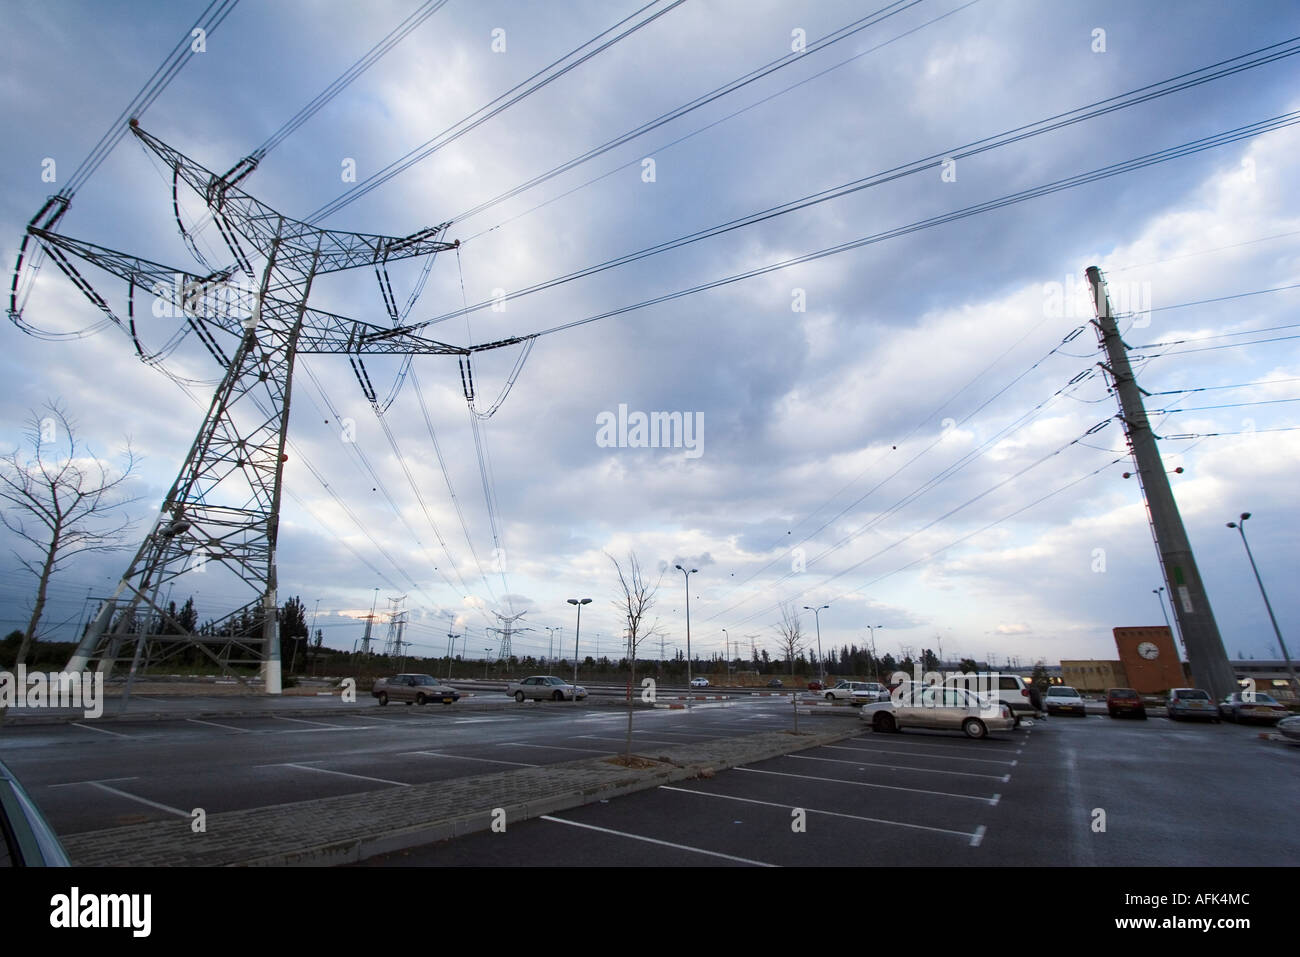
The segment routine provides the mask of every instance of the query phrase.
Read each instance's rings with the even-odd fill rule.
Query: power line
[[[884,20],[919,4],[923,0],[914,0],[904,4],[897,0],[810,43],[800,52],[791,53],[770,62],[601,144],[490,199],[484,201],[453,217],[452,222],[460,222],[497,205],[605,153],[778,71]]]
[[[625,306],[516,337],[511,342],[549,335],[742,281],[953,222],[1180,158],[1300,123],[1300,111],[1295,111],[1167,148],[960,209],[794,257],[702,283]],[[403,328],[412,332],[460,313],[456,313]],[[481,349],[490,344],[475,347]]]
[[[1153,84],[1111,97],[918,159],[906,164],[814,193],[571,272],[413,325],[412,329],[418,329],[507,302],[704,240],[760,223],[903,178],[939,168],[946,162],[961,160],[1187,89],[1236,73],[1300,53],[1300,37],[1276,44]]]
[[[617,35],[561,67],[565,62],[613,31],[639,16],[662,0],[652,1],[616,24],[584,43],[436,136],[417,147],[310,215],[306,221],[313,224],[327,218],[445,146],[594,57],[681,5],[686,0],[673,0],[668,6],[654,12]]]

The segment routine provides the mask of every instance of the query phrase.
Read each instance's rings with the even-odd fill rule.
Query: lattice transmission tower
[[[220,176],[145,132],[132,119],[131,132],[172,170],[173,211],[190,248],[176,194],[182,183],[202,199],[235,265],[201,276],[53,232],[68,205],[67,197],[53,197],[29,224],[25,241],[33,238],[94,305],[135,340],[136,296],[161,298],[226,369],[191,448],[150,529],[112,595],[104,601],[69,662],[68,671],[82,671],[94,663],[107,673],[117,662],[156,663],[195,647],[229,674],[231,664],[259,664],[267,693],[281,692],[276,556],[286,436],[295,357],[300,354],[346,354],[368,398],[375,399],[361,359],[368,355],[469,355],[522,342],[518,337],[466,348],[432,340],[401,324],[390,305],[388,327],[311,308],[307,303],[316,277],[358,268],[374,268],[387,306],[391,303],[386,264],[457,248],[460,243],[443,241],[449,222],[403,237],[325,230],[281,214],[237,187],[258,163],[254,155]],[[160,589],[184,575],[226,576],[237,583],[248,601],[200,629],[188,630],[159,602]],[[127,281],[128,316],[125,323],[73,263],[75,258]],[[10,318],[21,324],[21,311],[11,297]],[[230,294],[242,282],[248,295]]]

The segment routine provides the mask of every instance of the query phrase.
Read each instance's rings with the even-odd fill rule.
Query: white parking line
[[[908,739],[909,747],[917,747],[917,753],[924,753],[937,749],[970,753],[971,745],[944,745],[932,743],[941,739],[934,736],[915,736]],[[1013,749],[1009,747],[992,747],[987,740],[975,746],[982,752],[989,753],[1012,753]],[[881,741],[881,736],[873,734],[872,736],[861,736],[849,739],[856,742],[870,743],[874,741]],[[895,741],[898,737],[891,736]]]
[[[107,792],[171,813],[189,820],[193,816],[188,812],[177,809],[164,804],[152,801],[106,785],[101,782],[87,782]]]
[[[109,730],[95,727],[77,722],[69,722],[74,726],[88,730],[92,730],[109,735],[127,738],[131,738],[132,736]]]
[[[527,767],[540,767],[541,765],[528,763],[499,760],[448,754],[431,751],[414,751],[401,753],[408,756],[412,754],[446,758],[456,760],[473,761]]]
[[[568,820],[547,815],[543,815],[539,818],[545,821],[562,824],[603,833],[690,852],[734,861],[760,867],[776,867],[776,865],[726,854],[629,833]]]
[[[351,773],[313,767],[307,765],[292,763],[281,763],[283,764],[263,765],[258,767],[289,767],[297,769],[348,777],[404,787],[412,786],[407,783],[372,777]]]
[[[303,719],[293,718],[276,715],[271,715],[277,720],[294,722],[322,727],[335,728],[336,730],[339,726],[322,722],[310,721]]]
[[[602,754],[611,754],[615,752],[604,750],[563,747],[558,746],[527,744],[514,742],[498,743],[498,747],[521,747],[539,749],[545,749]]]
[[[999,775],[983,774],[975,772],[965,772],[942,769],[920,768],[909,766],[901,766],[862,761],[848,762],[871,767],[894,770],[904,770],[922,773],[933,773],[957,776],[968,776],[998,780],[1006,784],[1010,779],[1009,774]],[[835,759],[820,758],[798,755],[786,755],[782,757],[797,759],[830,761]],[[828,744],[827,749],[834,749],[854,751],[859,751],[863,749],[843,748]]]
[[[56,788],[76,786],[88,784],[96,784],[108,782],[113,782],[135,780],[139,778],[135,776],[127,777],[71,782],[47,785],[47,787]]]
[[[661,790],[672,791],[791,810],[798,807],[809,813],[913,829],[918,829],[968,838],[971,846],[978,846],[984,833],[984,826],[980,825],[975,832],[962,832],[949,829],[831,811],[803,806],[790,805],[669,786],[659,786]]]
[[[609,737],[594,735],[574,735],[573,739],[585,739],[623,742],[627,741],[625,737]],[[638,743],[647,744],[674,745],[681,745],[685,743],[669,740],[659,740],[653,739],[641,738],[636,739]]]
[[[523,720],[519,718],[463,718],[459,719],[454,719],[452,723],[457,725],[477,723],[509,722]]]
[[[920,752],[891,750],[892,749],[862,748],[842,748],[846,750],[855,750],[867,753],[900,754],[910,756],[925,756],[940,760],[959,760],[1015,766],[1018,762],[1014,759],[1009,761],[997,759],[980,758],[951,755],[931,754],[924,754]]]
[[[240,733],[252,733],[249,729],[245,729],[200,719],[187,718],[186,720],[190,722],[219,728]]]
[[[867,782],[861,782],[839,779],[742,767],[735,767],[734,771],[782,776],[807,780],[827,782],[865,788],[881,789],[923,794],[989,803],[990,799],[975,795],[969,795],[892,785],[886,785]]]

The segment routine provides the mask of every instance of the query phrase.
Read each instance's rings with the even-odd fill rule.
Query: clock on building
[[[1159,649],[1157,645],[1148,641],[1143,641],[1137,647],[1137,651],[1139,655],[1145,659],[1152,660],[1156,659],[1159,654]]]

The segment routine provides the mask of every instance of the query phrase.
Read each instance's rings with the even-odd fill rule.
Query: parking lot
[[[334,714],[314,709],[298,717],[285,714],[101,721],[31,726],[6,725],[0,732],[0,757],[27,787],[57,832],[64,835],[190,815],[195,807],[209,814],[392,788],[609,755],[622,750],[627,712],[609,705],[533,702],[517,705],[501,696],[464,700],[454,705],[367,707],[359,713]],[[765,698],[697,704],[690,710],[641,710],[635,715],[636,750],[650,754],[661,745],[700,742],[790,726],[789,699]],[[841,727],[851,719],[803,716],[801,728]]]
[[[505,833],[483,833],[372,859],[374,865],[504,865],[516,864],[664,866],[1099,865],[1241,866],[1290,863],[1300,852],[1300,831],[1294,827],[1294,796],[1300,792],[1300,749],[1260,739],[1256,727],[1175,724],[1159,717],[1142,722],[1092,717],[1053,718],[978,742],[939,732],[863,733],[842,742],[736,768],[707,779],[665,787],[510,826]]]

